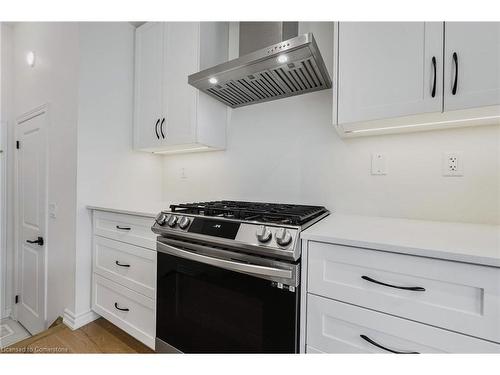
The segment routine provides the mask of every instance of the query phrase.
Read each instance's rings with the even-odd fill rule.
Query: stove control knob
[[[271,231],[265,226],[263,225],[259,227],[256,232],[256,236],[259,242],[263,243],[267,242],[271,239],[272,235]]]
[[[288,230],[284,228],[281,228],[277,230],[275,235],[276,241],[279,246],[287,246],[291,243],[292,239],[292,236]]]
[[[179,227],[182,229],[186,229],[189,225],[191,221],[189,217],[182,217],[179,222]]]
[[[167,215],[164,213],[160,213],[156,218],[155,220],[158,225],[163,226],[164,226],[167,220]]]
[[[170,217],[168,221],[168,225],[173,228],[174,227],[176,226],[178,219],[178,217],[173,215],[171,216]]]

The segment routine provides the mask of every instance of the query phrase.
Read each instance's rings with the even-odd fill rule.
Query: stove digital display
[[[199,218],[194,218],[194,219],[188,231],[188,232],[207,235],[229,239],[234,240],[236,236],[241,223],[236,222],[232,222],[219,220]]]

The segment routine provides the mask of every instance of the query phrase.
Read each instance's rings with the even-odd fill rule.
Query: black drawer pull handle
[[[161,135],[163,139],[165,139],[164,130],[163,132],[163,127],[165,120],[165,119],[164,117],[161,121],[160,128]]]
[[[127,268],[131,266],[128,264],[123,264],[118,261],[115,261],[115,264],[118,266],[123,267],[127,267]]]
[[[457,84],[459,71],[458,62],[458,57],[456,52],[454,52],[453,55],[453,59],[455,66],[455,75],[454,82],[452,90],[452,94],[455,95],[456,95],[457,91]]]
[[[118,303],[115,302],[114,307],[115,305],[115,308],[121,311],[131,311],[127,308],[122,308],[118,307]]]
[[[367,276],[362,276],[361,278],[367,281],[381,285],[393,288],[405,290],[414,291],[425,291],[425,288],[421,287],[410,287],[398,286],[385,283],[378,281]]]
[[[387,348],[377,343],[365,335],[360,335],[361,338],[371,344],[379,348],[392,353],[397,354],[420,354],[419,352],[403,351],[398,351]]]
[[[437,67],[436,58],[434,55],[432,58],[433,69],[434,73],[433,80],[433,84],[431,96],[434,98],[436,94],[436,89],[437,71]]]
[[[116,228],[120,230],[131,230],[131,228],[129,227],[124,227],[117,225]]]
[[[157,139],[161,139],[160,138],[158,131],[158,126],[160,122],[160,119],[158,119],[155,125],[155,131]]]

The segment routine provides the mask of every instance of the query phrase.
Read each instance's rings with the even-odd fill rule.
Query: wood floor
[[[57,323],[47,330],[37,335],[22,341],[0,351],[4,353],[94,353],[152,353],[153,351],[149,348],[126,333],[104,319],[101,318],[77,330],[73,331],[61,322]]]

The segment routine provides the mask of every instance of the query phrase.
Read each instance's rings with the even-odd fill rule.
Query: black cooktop
[[[321,206],[316,206],[285,204],[279,204],[255,202],[227,201],[213,201],[209,202],[203,202],[180,204],[176,204],[169,206],[172,212],[218,217],[222,217],[235,219],[268,223],[276,223],[294,225],[303,225],[320,216],[328,212],[326,208]]]

